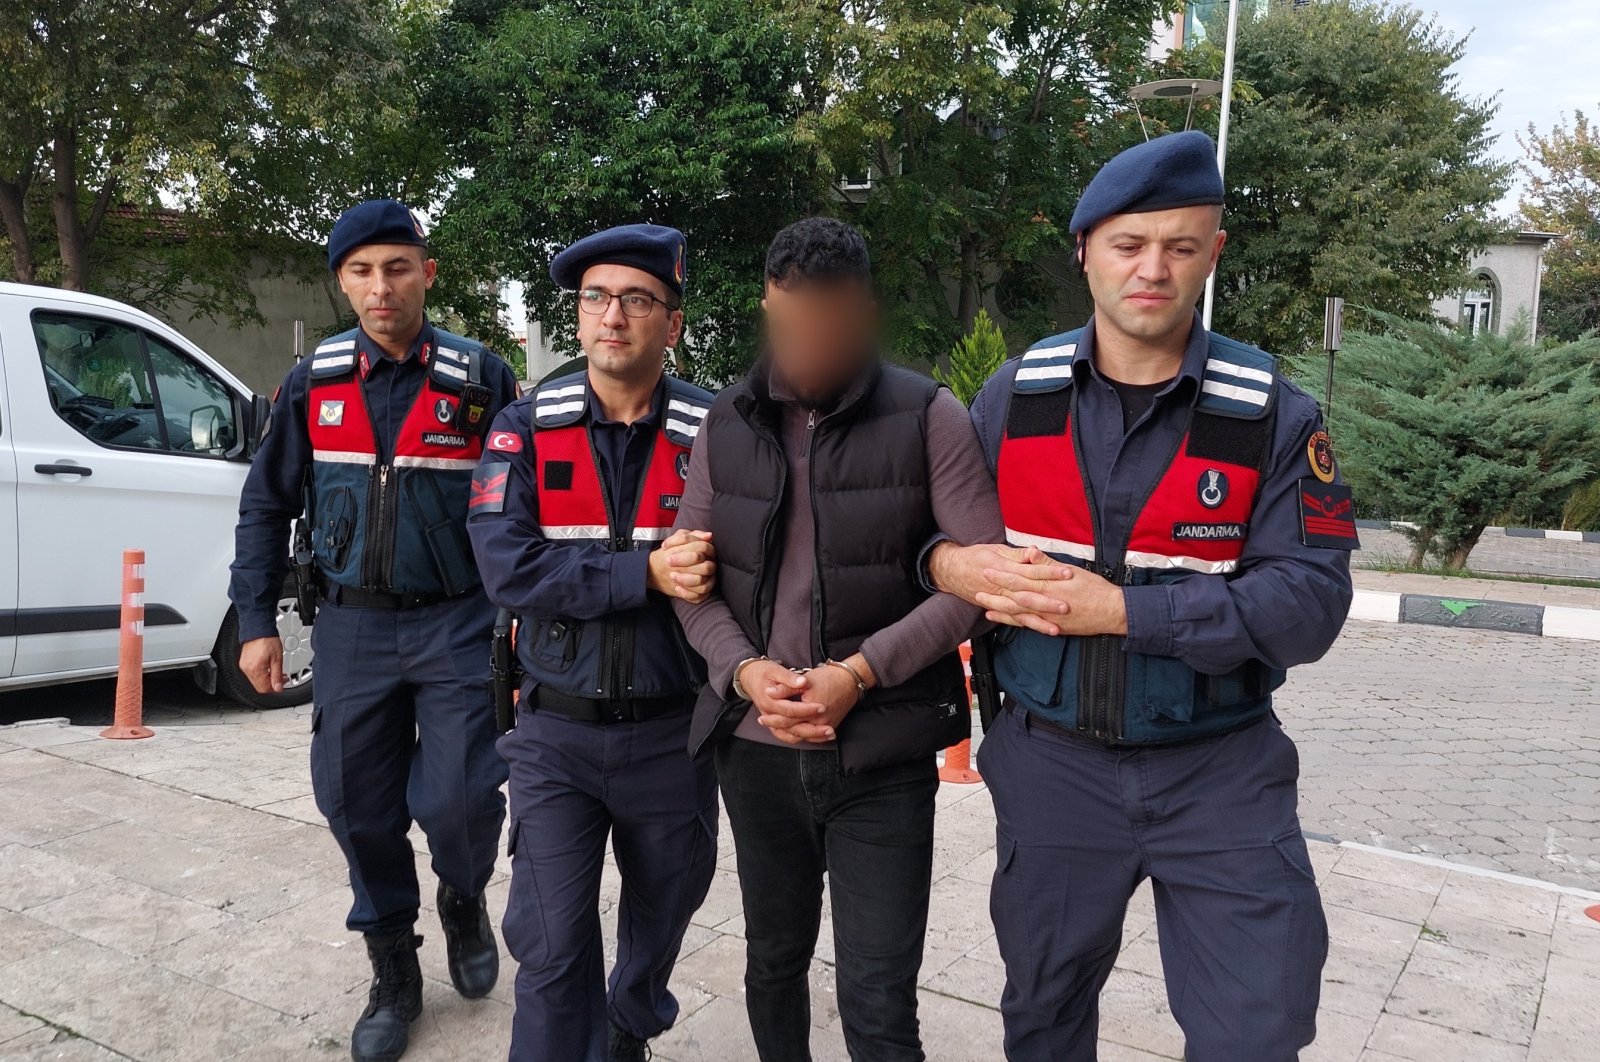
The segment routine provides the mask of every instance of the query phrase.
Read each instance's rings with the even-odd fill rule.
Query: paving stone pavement
[[[306,771],[308,711],[250,712],[204,706],[149,713],[159,736],[146,742],[102,742],[93,728],[45,724],[0,729],[0,1060],[281,1060],[347,1058],[348,1027],[364,1001],[364,957],[341,923],[348,900],[341,860],[312,803]],[[1597,739],[1594,649],[1587,643],[1353,622],[1327,662],[1301,670],[1282,696],[1282,714],[1301,744],[1306,778],[1302,802],[1307,829],[1365,841],[1355,822],[1398,847],[1436,847],[1465,862],[1536,855],[1541,878],[1596,882],[1594,836],[1566,806],[1600,807],[1594,773],[1540,768],[1594,765]],[[1311,845],[1333,936],[1316,1043],[1301,1056],[1308,1062],[1584,1062],[1595,1058],[1595,1000],[1600,997],[1600,924],[1583,914],[1600,894],[1510,881],[1423,858],[1316,842]],[[941,791],[930,933],[922,980],[922,1018],[931,1062],[998,1061],[1000,969],[985,894],[993,860],[993,814],[983,786],[946,786]],[[673,981],[684,1009],[678,1025],[655,1044],[660,1062],[742,1062],[753,1057],[741,1001],[742,919],[726,827],[718,871]],[[1101,1060],[1116,1062],[1182,1058],[1182,1040],[1166,1006],[1148,888],[1131,905],[1120,959],[1103,998]],[[426,1004],[408,1061],[504,1058],[510,1015],[510,976],[485,1001],[464,1002],[447,985],[439,935],[424,913]],[[831,941],[825,925],[814,972],[814,1045],[819,1062],[845,1059],[833,994]],[[503,865],[490,887],[491,910],[503,909],[507,884]],[[1540,825],[1560,840],[1560,852],[1537,844]],[[1490,851],[1498,835],[1518,837],[1510,852]],[[607,909],[616,901],[615,873],[603,881]],[[1527,826],[1496,833],[1477,822]],[[1497,760],[1500,745],[1527,761]],[[423,897],[433,892],[423,860]]]
[[[1300,746],[1302,763],[1301,810],[1307,831],[1387,848],[1440,855],[1455,861],[1578,887],[1600,888],[1600,646],[1584,641],[1415,626],[1351,622],[1327,658],[1296,670],[1278,698],[1278,713]]]

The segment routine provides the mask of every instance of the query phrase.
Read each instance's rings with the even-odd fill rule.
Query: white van
[[[194,668],[201,687],[257,707],[305,704],[312,695],[310,630],[293,611],[293,586],[286,586],[279,608],[279,630],[285,641],[285,691],[257,694],[238,669],[237,617],[227,597],[240,491],[269,405],[172,328],[145,313],[105,298],[44,287],[0,283],[0,689],[40,686],[114,674],[118,665],[122,551],[130,547],[146,551],[145,669]]]

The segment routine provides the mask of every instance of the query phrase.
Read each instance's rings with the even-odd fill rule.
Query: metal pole
[[[1230,123],[1231,97],[1234,77],[1235,51],[1238,18],[1239,0],[1229,0],[1229,11],[1225,49],[1222,96],[1222,107],[1219,124],[1217,158],[1219,172],[1225,175],[1228,136]],[[1203,306],[1203,326],[1209,330],[1212,324],[1215,289],[1215,270],[1206,282]]]

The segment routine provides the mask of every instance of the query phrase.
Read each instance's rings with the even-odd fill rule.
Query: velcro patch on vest
[[[1314,478],[1303,478],[1297,481],[1301,527],[1301,541],[1305,546],[1349,550],[1360,548],[1351,487],[1342,484],[1322,483]]]
[[[545,461],[543,465],[543,487],[548,490],[572,490],[574,481],[574,464],[569,461]]]
[[[469,515],[480,513],[500,513],[504,511],[508,472],[504,463],[483,464],[474,470],[468,507]]]
[[[1180,522],[1173,525],[1172,536],[1174,540],[1205,541],[1243,541],[1247,536],[1248,525],[1238,522],[1200,523],[1187,522]]]
[[[1010,398],[1006,424],[1006,435],[1011,438],[1050,437],[1064,434],[1071,407],[1071,390],[1040,393],[1014,393]]]
[[[426,445],[442,447],[464,447],[468,445],[469,441],[465,435],[440,432],[424,432],[421,439]]]
[[[1213,415],[1197,410],[1192,417],[1185,453],[1198,459],[1256,469],[1263,467],[1270,448],[1272,425],[1269,419],[1251,421]]]

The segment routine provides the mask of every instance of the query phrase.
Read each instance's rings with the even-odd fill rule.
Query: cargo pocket
[[[1032,631],[1007,628],[999,637],[996,654],[996,671],[1002,687],[1013,693],[1026,705],[1051,705],[1061,703],[1060,689],[1063,672],[1069,662],[1075,664],[1081,653],[1079,638],[1049,637]]]
[[[1271,668],[1259,661],[1252,660],[1225,674],[1205,677],[1207,703],[1216,707],[1229,707],[1256,701],[1268,695],[1284,683],[1287,673],[1280,669]]]
[[[473,565],[471,548],[465,527],[464,513],[451,510],[435,476],[413,474],[403,479],[406,492],[419,519],[420,530],[436,573],[450,596],[462,594],[476,585],[478,576]]]
[[[1284,885],[1289,906],[1289,922],[1284,957],[1284,983],[1286,1013],[1291,1020],[1301,1023],[1314,1022],[1320,996],[1321,976],[1328,950],[1328,930],[1305,840],[1297,829],[1274,839],[1273,843],[1283,863]]]
[[[356,508],[355,492],[350,487],[339,487],[329,491],[322,499],[316,518],[313,539],[313,550],[328,570],[341,571],[345,566],[354,532]]]
[[[1195,707],[1197,674],[1187,663],[1175,657],[1132,653],[1129,660],[1130,701],[1142,705],[1149,720],[1157,726],[1186,724],[1192,721]]]
[[[507,949],[520,965],[541,966],[548,957],[548,936],[544,922],[542,897],[528,845],[531,840],[520,820],[512,818],[507,848],[513,869],[507,904],[502,924],[502,933]]]
[[[576,658],[584,626],[581,622],[565,620],[556,620],[547,622],[541,621],[534,630],[533,658],[540,670],[553,673],[562,673],[569,670]]]

